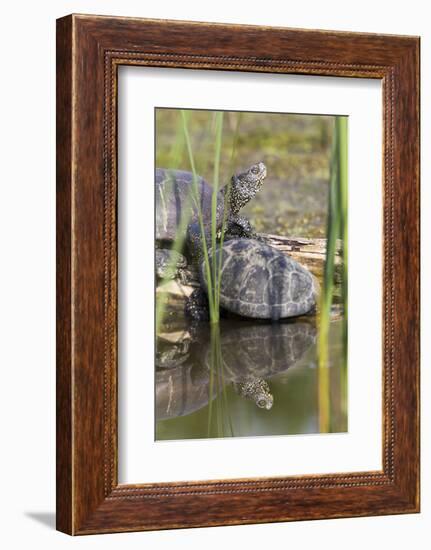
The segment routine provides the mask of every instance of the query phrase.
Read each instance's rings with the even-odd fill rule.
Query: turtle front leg
[[[259,240],[262,240],[260,236],[256,233],[251,223],[246,217],[235,214],[230,216],[228,222],[227,229],[225,235],[225,239],[240,238],[247,238]]]
[[[209,308],[208,299],[203,289],[197,287],[192,293],[186,301],[185,306],[185,315],[189,318],[195,321],[209,321]]]

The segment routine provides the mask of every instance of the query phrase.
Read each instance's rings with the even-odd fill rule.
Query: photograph
[[[204,110],[155,107],[155,349],[155,440],[168,440],[337,433],[348,431],[347,359],[348,343],[347,285],[348,117],[341,115]]]

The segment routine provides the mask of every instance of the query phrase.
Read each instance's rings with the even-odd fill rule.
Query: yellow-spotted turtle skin
[[[212,187],[200,176],[196,176],[195,182],[193,173],[181,170],[173,170],[157,168],[155,175],[156,211],[156,241],[173,241],[176,237],[181,224],[185,222],[185,227],[198,222],[198,209],[196,198],[199,202],[204,225],[209,227],[212,220]],[[224,215],[226,220],[226,230],[228,231],[231,225],[236,225],[236,216],[242,207],[246,205],[256,194],[260,189],[267,174],[266,168],[263,161],[253,165],[243,172],[233,175],[230,184],[223,187],[217,192],[216,223],[217,229],[221,228]],[[224,212],[225,205],[228,211]]]

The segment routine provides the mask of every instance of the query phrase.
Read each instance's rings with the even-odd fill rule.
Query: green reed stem
[[[223,415],[222,408],[223,404],[219,397],[222,393],[222,384],[220,376],[220,369],[217,360],[217,354],[216,345],[215,341],[212,342],[213,348],[212,350],[213,354],[213,359],[212,368],[214,368],[216,373],[217,387],[217,398],[216,402],[217,414],[217,436],[222,438],[223,434]]]
[[[341,198],[340,159],[340,136],[342,128],[339,123],[339,119],[344,117],[336,117],[334,132],[330,177],[327,234],[327,246],[323,285],[321,297],[319,324],[318,348],[319,384],[319,428],[322,433],[330,430],[330,400],[329,359],[329,333],[334,284],[335,263],[337,240],[340,236],[341,220]]]
[[[205,267],[208,289],[208,293],[209,309],[211,322],[218,322],[219,314],[215,307],[213,289],[213,285],[210,266],[208,248],[206,239],[206,235],[201,206],[199,198],[198,182],[197,184],[198,177],[195,166],[193,153],[187,123],[187,111],[181,110],[183,129],[191,168],[193,176],[193,183],[192,187],[198,214],[198,219],[201,233]]]
[[[226,386],[224,374],[224,364],[222,359],[221,350],[220,348],[220,363],[221,375],[222,387],[223,401],[225,409],[225,414],[227,421],[227,425],[230,431],[230,436],[234,436],[233,426],[231,417],[229,413],[229,404],[227,396]]]
[[[223,427],[227,423],[227,427],[230,431],[230,436],[233,436],[233,427],[229,411],[229,406],[226,388],[226,382],[224,374],[224,366],[221,341],[220,324],[215,324],[211,326],[211,337],[214,353],[214,360],[211,365],[216,369],[220,383],[221,391],[220,395],[222,399],[222,421]]]
[[[321,303],[319,331],[319,362],[326,365],[328,360],[328,336],[330,317],[334,285],[335,261],[337,241],[339,235],[340,225],[340,205],[338,160],[339,152],[339,138],[337,125],[335,125],[334,132],[333,147],[331,163],[329,191],[328,219],[327,224],[327,246],[321,299]]]
[[[215,144],[214,165],[214,170],[212,194],[211,230],[211,238],[213,259],[212,263],[213,271],[213,275],[214,303],[217,314],[217,319],[212,319],[213,322],[218,322],[219,318],[218,314],[219,310],[219,294],[217,291],[219,287],[218,282],[218,275],[221,274],[217,272],[216,251],[217,227],[217,210],[220,170],[221,148],[222,141],[223,121],[223,112],[216,112]]]
[[[341,381],[341,385],[343,392],[347,392],[347,365],[348,343],[348,225],[347,221],[348,213],[348,150],[347,146],[348,136],[348,117],[337,117],[336,121],[339,140],[339,180],[341,223],[340,224],[340,237],[342,241],[342,283],[343,319],[343,364]]]
[[[211,437],[212,413],[213,409],[213,404],[214,396],[213,398],[214,390],[214,370],[212,367],[211,357],[210,359],[210,372],[209,391],[209,395],[208,418],[208,437]],[[212,354],[212,342],[210,348]]]
[[[210,324],[210,355],[209,359],[210,367],[209,390],[208,420],[207,423],[207,437],[212,437],[213,431],[213,421],[215,420],[215,437],[234,436],[233,427],[231,418],[229,412],[229,405],[226,388],[226,382],[224,372],[224,365],[222,351],[220,327],[219,323]],[[215,419],[214,418],[214,406],[215,408]],[[216,390],[213,389],[216,384]]]

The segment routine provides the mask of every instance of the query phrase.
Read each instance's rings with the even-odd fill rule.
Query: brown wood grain
[[[417,512],[419,508],[419,79],[419,39],[414,37],[299,30],[278,28],[72,15],[57,21],[57,529],[72,534],[139,530]],[[384,127],[383,192],[384,196],[383,343],[383,471],[269,478],[133,485],[117,485],[117,247],[116,224],[117,172],[117,67],[122,64],[148,66],[342,76],[383,80]]]
[[[57,183],[56,202],[57,219],[56,244],[57,271],[56,290],[56,340],[57,344],[56,411],[56,433],[57,443],[56,452],[57,474],[56,478],[57,528],[68,533],[72,532],[72,510],[73,506],[72,483],[72,379],[72,349],[71,345],[72,333],[71,317],[72,311],[71,267],[72,257],[71,243],[72,225],[71,182],[72,148],[71,112],[72,98],[72,54],[71,27],[66,19],[57,21],[57,87],[56,91],[57,109],[56,145],[57,149],[56,176]]]

